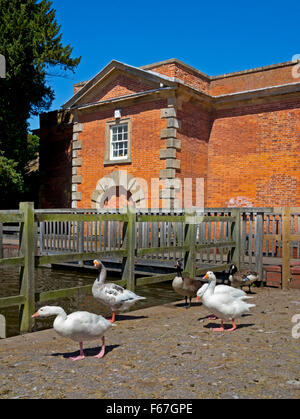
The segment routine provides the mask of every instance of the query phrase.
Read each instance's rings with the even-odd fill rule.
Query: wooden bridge
[[[264,258],[278,258],[282,264],[282,288],[288,288],[290,277],[290,257],[300,258],[300,208],[208,208],[201,212],[196,210],[167,213],[155,211],[116,213],[91,210],[44,210],[34,209],[33,203],[21,203],[19,209],[14,211],[0,211],[0,266],[11,266],[20,267],[20,294],[0,299],[0,307],[20,306],[20,332],[30,332],[33,326],[31,316],[35,309],[35,304],[82,293],[90,293],[92,285],[35,293],[34,268],[48,264],[77,263],[81,266],[88,261],[98,258],[119,263],[121,267],[122,277],[118,283],[132,290],[137,286],[172,280],[175,273],[154,273],[154,266],[163,266],[173,269],[176,258],[181,258],[185,260],[184,276],[195,276],[204,274],[208,269],[219,272],[228,268],[230,263],[256,269],[263,280]],[[10,223],[19,223],[19,254],[15,257],[4,257],[3,244],[3,229]],[[136,264],[147,266],[148,276],[137,277]]]

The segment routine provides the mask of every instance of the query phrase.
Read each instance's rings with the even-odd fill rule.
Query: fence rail
[[[261,279],[263,275],[263,256],[282,257],[282,288],[288,288],[290,276],[290,257],[300,257],[300,208],[206,208],[204,213],[177,211],[170,213],[153,212],[125,213],[110,213],[90,210],[35,210],[32,203],[21,203],[18,211],[0,211],[0,267],[7,266],[20,267],[20,295],[0,298],[0,307],[20,306],[20,332],[29,332],[33,326],[31,316],[37,303],[90,292],[92,285],[35,293],[34,268],[47,264],[91,260],[95,258],[117,258],[122,264],[122,278],[118,283],[132,290],[138,285],[150,284],[173,279],[175,273],[146,276],[142,278],[135,278],[135,264],[137,260],[160,263],[165,262],[170,264],[178,258],[182,258],[186,261],[184,275],[194,276],[203,274],[209,266],[217,272],[228,268],[233,261],[238,267],[245,266],[257,270]],[[15,257],[3,258],[3,235],[18,233],[19,245],[19,255]],[[11,223],[18,223],[19,227],[12,227]]]

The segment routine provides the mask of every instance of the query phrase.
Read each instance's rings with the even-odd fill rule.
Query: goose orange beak
[[[36,318],[39,317],[39,313],[37,312],[33,314],[32,317],[32,318]]]
[[[200,301],[200,297],[198,295],[196,298],[196,302],[199,302]]]
[[[204,275],[203,279],[208,279],[209,277],[206,273],[205,276]]]
[[[98,260],[94,260],[93,265],[94,263],[95,268],[96,267],[99,265],[97,261]]]

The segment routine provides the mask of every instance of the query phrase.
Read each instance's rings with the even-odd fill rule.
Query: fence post
[[[21,267],[20,274],[20,294],[24,296],[25,299],[24,304],[20,308],[20,332],[22,333],[31,332],[33,324],[32,315],[35,309],[35,285],[34,270],[35,266],[34,251],[34,204],[25,202],[20,204],[20,210],[23,214],[23,222],[20,226],[20,248],[21,254],[24,258],[24,266]]]
[[[247,233],[246,235],[247,229],[247,213],[244,211],[242,211],[241,216],[242,214],[241,221],[241,239],[240,258],[240,262],[242,266],[244,265],[245,261],[246,248],[247,238]],[[247,249],[248,251],[248,247],[247,245]]]
[[[236,218],[235,219],[231,228],[231,236],[232,240],[236,243],[235,247],[231,250],[231,260],[230,262],[234,264],[239,270],[240,268],[240,261],[241,239],[241,233],[240,229],[241,229],[240,209],[234,209],[232,210],[231,211],[231,215]]]
[[[0,223],[0,259],[2,259],[4,257],[3,252],[3,225],[4,224]]]
[[[289,283],[291,275],[290,268],[290,235],[291,231],[290,211],[290,207],[283,207],[282,210],[282,289],[289,289]]]
[[[194,278],[196,277],[196,219],[195,221],[196,214],[196,210],[191,213],[187,214],[185,212],[185,217],[184,221],[185,225],[185,237],[184,244],[189,247],[185,254],[185,271],[188,272],[191,277]]]
[[[78,222],[77,225],[78,246],[78,251],[79,253],[83,253],[84,251],[84,222]],[[82,259],[78,262],[78,266],[83,267],[84,264]]]
[[[255,253],[256,271],[261,282],[263,282],[263,248],[264,226],[264,213],[260,212],[256,214],[255,235]]]
[[[126,280],[127,285],[127,289],[128,289],[134,292],[135,290],[135,264],[136,232],[136,214],[128,209],[127,216],[127,220],[124,224],[124,233],[123,246],[127,251],[127,255],[124,257],[123,262],[124,270],[123,268],[122,280]]]

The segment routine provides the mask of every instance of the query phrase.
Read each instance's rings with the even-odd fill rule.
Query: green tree
[[[15,208],[15,201],[14,197],[21,195],[24,191],[24,181],[20,173],[18,173],[16,169],[17,163],[3,156],[3,152],[0,152],[0,189],[1,193],[0,202],[5,205],[2,207],[11,208]]]
[[[20,180],[19,188],[12,190],[16,205],[22,198],[22,192],[25,192],[24,185],[28,171],[28,164],[34,157],[38,140],[35,136],[28,136],[28,120],[30,116],[36,115],[49,109],[54,98],[54,93],[46,81],[47,74],[51,68],[59,68],[65,71],[73,71],[79,63],[81,58],[72,58],[72,49],[70,45],[64,46],[62,42],[61,26],[57,23],[51,1],[47,0],[0,0],[0,52],[6,59],[6,79],[0,79],[0,148],[2,159],[6,159],[5,168],[8,164],[19,176],[13,177],[14,181]],[[0,207],[7,207],[7,200],[3,200],[0,192]],[[8,171],[0,172],[0,176]],[[0,181],[0,186],[4,184]]]

